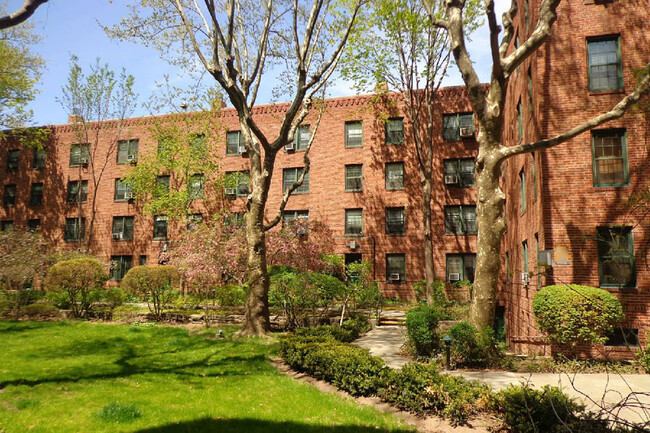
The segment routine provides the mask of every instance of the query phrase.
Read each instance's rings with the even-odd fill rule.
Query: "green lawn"
[[[412,431],[395,418],[338,396],[322,393],[312,387],[295,381],[277,372],[269,362],[269,357],[277,348],[271,339],[235,339],[231,337],[236,328],[225,328],[226,339],[212,339],[215,330],[202,330],[200,335],[190,335],[186,329],[173,327],[100,324],[81,322],[0,322],[0,432],[256,432],[328,432],[335,433]]]

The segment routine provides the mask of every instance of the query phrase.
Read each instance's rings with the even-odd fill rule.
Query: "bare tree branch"
[[[0,30],[15,26],[25,21],[32,16],[38,7],[48,2],[48,0],[25,0],[21,8],[14,12],[6,16],[0,17]]]

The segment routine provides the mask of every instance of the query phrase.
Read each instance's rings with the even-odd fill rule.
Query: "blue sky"
[[[141,101],[147,100],[155,88],[156,82],[160,82],[167,73],[174,82],[181,83],[185,80],[182,73],[159,58],[157,51],[130,43],[113,40],[107,38],[97,22],[108,25],[119,22],[120,18],[127,14],[126,1],[122,0],[107,1],[103,0],[52,0],[39,8],[31,19],[35,27],[35,31],[43,36],[43,41],[33,48],[42,56],[46,63],[46,69],[39,84],[40,93],[30,106],[34,113],[34,123],[39,125],[67,123],[67,114],[56,100],[61,94],[61,88],[64,84],[69,70],[70,54],[79,56],[79,63],[84,68],[93,63],[99,57],[103,63],[108,63],[114,71],[125,67],[127,72],[135,76],[136,89]],[[482,81],[487,81],[489,77],[490,57],[487,42],[487,30],[483,28],[474,34],[470,48],[472,58]],[[343,82],[337,82],[330,85],[331,96],[341,96],[354,94],[352,87]],[[451,66],[452,74],[446,81],[445,85],[460,85],[461,81],[454,64]],[[15,10],[22,4],[23,0],[8,0],[7,10]],[[496,0],[497,10],[500,15],[510,2],[506,0]],[[138,115],[149,114],[144,108],[140,108],[133,114]],[[260,102],[266,102],[262,96]]]

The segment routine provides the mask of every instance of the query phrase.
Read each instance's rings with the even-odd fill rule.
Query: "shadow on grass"
[[[392,430],[370,426],[349,425],[341,426],[323,426],[292,422],[279,422],[250,419],[246,418],[242,419],[218,419],[204,418],[202,419],[171,424],[139,430],[135,433],[205,433],[209,432],[230,433],[238,433],[242,432],[251,433],[272,433],[276,432],[289,433],[297,432],[304,433],[368,433],[409,432],[413,430],[395,428]]]

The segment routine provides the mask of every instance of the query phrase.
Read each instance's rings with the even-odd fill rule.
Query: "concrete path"
[[[478,380],[489,384],[497,391],[506,387],[511,384],[529,383],[536,388],[540,388],[545,385],[559,386],[567,394],[580,400],[590,409],[595,410],[597,405],[605,405],[612,407],[620,403],[625,398],[630,397],[626,408],[620,411],[619,416],[633,422],[650,422],[650,375],[635,375],[631,374],[619,375],[614,373],[606,374],[570,374],[522,373],[479,371],[452,371],[447,374],[462,376],[470,380]],[[390,368],[400,368],[412,360],[399,353],[406,341],[406,328],[399,326],[381,326],[376,327],[364,336],[353,343],[359,346],[369,349],[371,353],[384,359]]]

